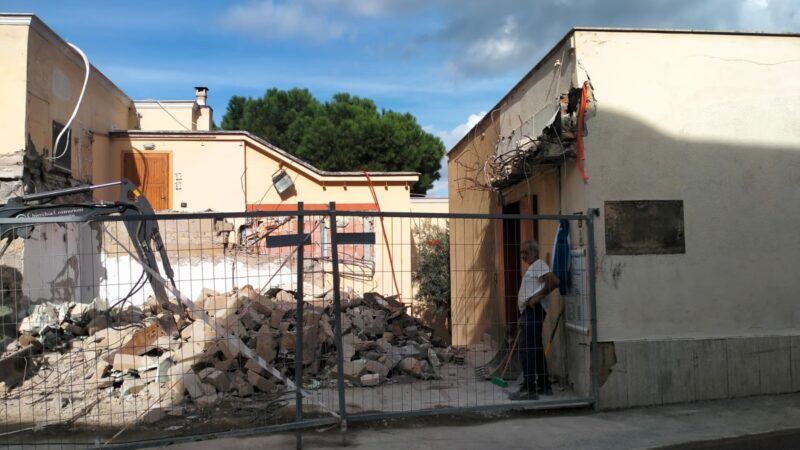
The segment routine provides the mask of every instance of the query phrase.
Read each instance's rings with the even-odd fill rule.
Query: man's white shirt
[[[549,267],[542,259],[537,259],[534,263],[529,266],[523,277],[518,294],[518,310],[523,313],[528,299],[546,287],[541,277],[550,271]],[[546,312],[549,308],[549,295],[541,301],[542,306]]]

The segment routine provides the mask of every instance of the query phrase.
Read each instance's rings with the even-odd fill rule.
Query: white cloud
[[[269,0],[237,5],[227,11],[220,21],[223,27],[229,31],[269,40],[298,38],[304,40],[315,42],[320,42],[339,38],[345,33],[346,27],[341,23],[332,18],[318,13],[303,2],[279,3]]]
[[[449,131],[435,131],[434,134],[441,138],[445,145],[448,151],[473,127],[477,124],[486,113],[485,110],[477,114],[471,114],[466,121],[466,122],[459,124]]]
[[[479,122],[486,112],[481,112],[477,114],[471,114],[465,122],[457,125],[451,131],[435,131],[432,126],[422,127],[427,131],[436,135],[442,139],[448,151],[471,129]],[[428,197],[446,197],[448,194],[448,177],[447,158],[446,156],[441,159],[440,179],[434,182],[432,187],[427,194]]]

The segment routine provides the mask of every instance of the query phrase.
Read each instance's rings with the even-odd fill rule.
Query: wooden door
[[[140,189],[156,211],[171,209],[171,204],[170,179],[171,181],[170,158],[170,153],[157,153],[125,152],[123,156],[123,175]]]

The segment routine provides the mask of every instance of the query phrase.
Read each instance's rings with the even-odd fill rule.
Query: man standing
[[[518,348],[523,374],[523,380],[519,391],[509,395],[510,400],[532,400],[537,399],[539,395],[552,395],[552,389],[549,381],[542,337],[543,325],[546,315],[546,309],[549,305],[547,295],[559,286],[559,279],[551,272],[549,266],[539,258],[539,244],[531,239],[522,242],[520,253],[522,260],[529,265],[523,277],[518,295],[518,306],[520,313]]]

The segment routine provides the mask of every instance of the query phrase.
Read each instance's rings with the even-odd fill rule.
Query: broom
[[[514,353],[520,333],[521,329],[518,328],[516,336],[514,340],[510,351],[504,365],[500,376],[495,376],[491,378],[491,383],[504,388],[508,387],[508,384],[503,378],[507,369],[512,357],[514,357]]]

